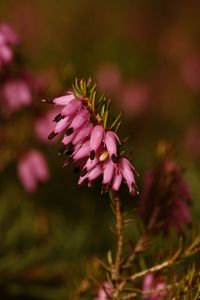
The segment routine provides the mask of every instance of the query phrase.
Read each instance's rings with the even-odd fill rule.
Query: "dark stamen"
[[[54,118],[53,122],[57,122],[56,123],[60,121],[60,120],[64,118],[64,116],[60,114],[59,114]]]
[[[65,136],[70,136],[73,132],[73,128],[71,127],[69,128],[68,128],[65,134],[67,135]]]
[[[57,137],[57,133],[51,132],[48,137],[49,140],[53,139],[56,135]]]
[[[93,160],[94,160],[95,156],[95,151],[93,149],[90,153],[90,159]]]
[[[111,157],[113,162],[116,163],[117,163],[117,157],[114,153]]]
[[[87,174],[87,169],[85,168],[81,171],[80,176],[83,177]]]

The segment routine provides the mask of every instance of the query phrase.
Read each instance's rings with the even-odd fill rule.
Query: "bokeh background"
[[[96,185],[93,189],[83,188],[79,191],[76,184],[78,176],[72,168],[62,168],[64,158],[58,155],[59,145],[45,142],[35,134],[35,127],[38,119],[51,109],[49,105],[41,102],[43,98],[47,99],[62,95],[69,87],[75,77],[86,79],[90,77],[97,81],[99,90],[104,91],[112,98],[114,111],[123,111],[124,115],[120,133],[122,137],[130,136],[125,146],[141,177],[137,178],[140,191],[143,173],[154,165],[155,157],[155,149],[160,140],[171,142],[177,150],[177,159],[183,167],[193,195],[192,209],[195,221],[200,218],[200,75],[200,1],[153,1],[111,0],[107,1],[73,0],[0,0],[0,20],[9,24],[18,35],[21,43],[18,47],[22,57],[17,70],[11,70],[12,76],[20,72],[20,64],[34,83],[34,105],[22,109],[1,117],[0,146],[0,238],[1,242],[0,253],[0,287],[3,299],[56,299],[69,297],[76,288],[84,289],[84,280],[80,286],[81,279],[87,275],[88,270],[96,267],[96,256],[104,256],[114,240],[108,228],[112,225],[113,219],[107,195],[100,195],[100,186]],[[16,173],[20,160],[29,148],[38,148],[48,162],[49,181],[40,185],[32,192],[26,190]],[[140,198],[132,199],[124,189],[123,193],[125,200],[135,206]],[[0,106],[5,105],[1,98]]]

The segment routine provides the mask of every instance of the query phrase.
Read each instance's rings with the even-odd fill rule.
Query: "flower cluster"
[[[119,153],[120,139],[114,130],[112,130],[112,126],[108,129],[106,129],[106,123],[108,115],[108,108],[110,101],[105,100],[101,110],[104,112],[100,115],[97,111],[94,103],[96,92],[92,86],[91,90],[90,97],[82,93],[76,91],[67,93],[66,95],[53,99],[53,104],[62,106],[63,107],[59,114],[53,119],[56,124],[54,129],[49,136],[50,140],[60,133],[64,133],[64,136],[62,140],[63,147],[62,152],[69,154],[69,160],[64,164],[74,163],[80,168],[80,177],[78,183],[80,187],[86,181],[90,187],[98,177],[103,176],[103,191],[107,191],[110,187],[114,191],[118,192],[123,180],[128,187],[131,194],[135,194],[136,190],[135,175],[135,169],[126,157]]]
[[[175,227],[179,233],[183,233],[184,226],[185,224],[192,225],[192,218],[191,213],[189,207],[189,203],[192,198],[188,185],[186,181],[182,175],[182,171],[178,164],[173,160],[170,153],[165,153],[157,167],[147,172],[144,177],[143,192],[141,196],[140,205],[140,211],[146,223],[148,224],[153,214],[155,217],[155,222],[160,224],[165,233],[168,233],[171,227]]]
[[[13,53],[12,46],[18,43],[18,38],[14,31],[6,24],[2,23],[0,25],[0,69],[5,65],[11,62],[13,58]]]

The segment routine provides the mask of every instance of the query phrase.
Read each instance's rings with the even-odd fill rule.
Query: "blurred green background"
[[[200,34],[199,1],[151,1],[113,0],[107,1],[73,0],[0,0],[0,20],[8,22],[17,33],[22,41],[21,50],[26,58],[24,66],[36,76],[43,76],[48,79],[48,84],[36,101],[42,112],[50,108],[41,102],[42,98],[59,96],[67,90],[75,77],[86,78],[90,76],[99,83],[100,90],[106,90],[108,95],[112,97],[114,111],[125,111],[120,133],[122,137],[130,136],[125,148],[132,158],[139,173],[138,184],[140,191],[142,174],[154,164],[156,144],[161,140],[167,140],[175,145],[179,162],[185,169],[185,175],[188,179],[194,199],[192,209],[197,221],[200,216],[200,168]],[[26,255],[36,246],[34,240],[27,242],[33,224],[26,221],[32,218],[36,221],[41,217],[43,224],[47,213],[50,224],[46,234],[53,242],[47,248],[52,250],[51,254],[43,257],[48,271],[39,279],[46,280],[52,266],[52,274],[62,273],[62,280],[59,280],[61,296],[77,287],[77,279],[86,276],[85,263],[105,254],[114,241],[112,235],[108,228],[112,225],[113,219],[107,195],[100,195],[100,186],[96,185],[93,189],[83,188],[79,191],[76,186],[78,175],[74,173],[73,168],[62,168],[63,157],[57,155],[59,144],[48,146],[39,144],[32,136],[31,145],[37,145],[43,152],[47,158],[51,175],[49,182],[45,185],[40,186],[36,193],[30,194],[24,191],[16,175],[16,160],[10,159],[2,169],[0,180],[0,195],[5,206],[7,202],[15,206],[14,215],[19,209],[17,204],[28,213],[19,213],[18,222],[22,217],[21,226],[13,225],[17,233],[23,230],[20,246],[15,246],[20,255],[22,246]],[[21,288],[18,279],[10,280],[10,284],[5,290],[5,295],[9,294],[35,298],[59,298],[59,294],[40,289],[40,281],[37,276],[36,286],[39,282],[38,292],[32,292],[31,283],[24,289],[23,277]],[[12,243],[2,247],[2,258],[12,252],[15,242],[12,233],[11,237]],[[125,200],[134,207],[138,200],[128,196],[126,189],[122,193]],[[12,218],[12,214],[5,208],[2,223]],[[17,274],[16,260],[9,266],[8,278],[13,278],[10,270],[15,269]],[[30,258],[20,270],[36,263]],[[29,122],[23,121],[19,130],[29,126]],[[15,144],[10,141],[8,148],[15,152]],[[7,232],[7,226],[11,226],[9,221],[0,231]],[[6,145],[1,145],[1,153],[5,152]],[[25,118],[32,115],[31,110],[28,115],[23,111]],[[18,125],[17,115],[14,119]]]

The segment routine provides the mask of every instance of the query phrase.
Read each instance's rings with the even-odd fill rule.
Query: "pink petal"
[[[73,140],[73,144],[75,145],[79,143],[83,140],[88,137],[91,132],[91,131],[93,127],[92,123],[89,122],[86,126],[82,128],[77,132],[76,133]]]
[[[55,134],[59,133],[66,129],[70,124],[71,119],[69,117],[65,117],[65,118],[60,120],[56,125],[54,131]]]
[[[74,135],[75,134],[70,134],[72,135],[67,135],[69,136],[65,135],[62,140],[62,144],[67,145],[71,143],[73,139]]]
[[[61,115],[66,116],[64,117],[72,115],[76,113],[81,109],[82,105],[82,101],[77,99],[74,99],[72,100],[65,106],[61,112]]]
[[[135,182],[135,177],[130,163],[126,158],[122,157],[119,162],[119,167],[122,174],[129,188],[130,193],[134,192]]]
[[[109,154],[111,158],[116,159],[117,153],[117,141],[120,142],[118,136],[112,131],[107,131],[105,135],[105,144]]]
[[[115,172],[112,185],[112,189],[115,191],[118,191],[121,185],[122,181],[122,175],[120,171],[116,169]]]
[[[96,165],[90,172],[89,172],[87,177],[88,177],[89,182],[91,182],[98,178],[103,172],[103,168],[101,164]]]
[[[74,153],[72,157],[73,159],[74,160],[79,160],[85,157],[89,156],[90,151],[90,147],[89,142],[88,142],[84,144],[75,152],[75,155]]]
[[[104,134],[104,129],[102,125],[96,125],[93,129],[91,135],[90,140],[91,156],[90,154],[91,159],[94,159],[95,155],[96,150],[97,151],[101,144],[103,140]]]
[[[66,95],[62,96],[55,98],[54,98],[52,102],[57,105],[65,106],[66,105],[75,98],[74,94],[71,92],[70,92]]]
[[[96,156],[94,160],[91,160],[89,157],[88,160],[86,162],[86,164],[85,164],[81,173],[83,174],[88,172],[92,170],[99,162],[99,160]]]
[[[70,125],[70,129],[71,127],[74,131],[75,130],[81,127],[88,121],[89,117],[89,111],[86,109],[82,109],[74,118],[71,124]]]
[[[105,163],[105,165],[103,175],[103,184],[107,185],[111,183],[112,179],[114,174],[115,166],[112,160],[107,160]]]

